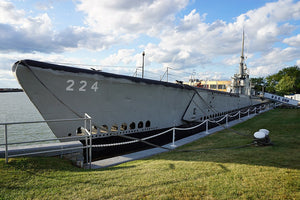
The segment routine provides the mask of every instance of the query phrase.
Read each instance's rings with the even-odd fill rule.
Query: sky
[[[300,1],[295,0],[161,0],[41,0],[0,0],[0,88],[21,88],[10,69],[17,60],[30,59],[84,68],[93,68],[107,72],[141,77],[142,52],[145,51],[145,78],[166,81],[166,72],[168,68],[168,81],[178,80],[185,81],[192,77],[202,80],[229,80],[238,70],[241,51],[243,29],[245,33],[245,54],[247,67],[251,77],[264,77],[276,73],[283,68],[300,64]]]

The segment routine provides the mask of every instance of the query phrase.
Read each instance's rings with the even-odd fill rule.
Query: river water
[[[0,123],[16,122],[37,121],[43,120],[43,118],[24,92],[11,92],[7,93],[0,93]],[[9,125],[8,128],[8,143],[16,142],[20,142],[36,140],[56,138],[52,132],[49,128],[46,123],[39,123],[35,124],[31,124]],[[0,124],[0,144],[4,144],[4,126]]]

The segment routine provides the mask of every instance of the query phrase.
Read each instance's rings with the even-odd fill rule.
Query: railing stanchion
[[[5,146],[4,151],[5,163],[8,164],[8,158],[15,157],[24,156],[35,155],[40,154],[55,153],[55,155],[59,155],[62,157],[64,151],[82,149],[80,150],[86,149],[86,160],[87,164],[89,164],[91,169],[92,153],[92,119],[87,113],[84,118],[64,119],[51,120],[37,121],[14,122],[6,123],[0,123],[0,126],[4,126],[4,143],[0,145],[1,146]],[[74,136],[66,138],[66,137],[52,139],[32,140],[34,141],[17,142],[9,143],[8,140],[8,125],[25,124],[39,123],[58,122],[63,122],[65,121],[84,121],[85,131],[87,134],[80,136]],[[55,149],[47,150],[37,150],[32,152],[24,153],[20,153],[12,155],[9,156],[9,145],[15,145],[32,143],[41,142],[46,142],[51,141],[62,140],[66,141],[70,139],[71,140],[75,139],[78,140],[85,140],[85,146],[81,145],[80,147],[69,147],[65,148],[63,145],[59,146]],[[89,130],[88,131],[87,126],[89,126]],[[87,121],[87,120],[89,120],[89,125]],[[84,152],[82,152],[82,155],[84,155]]]
[[[228,127],[228,114],[226,114],[226,127]]]
[[[90,145],[89,152],[89,156],[90,160],[89,158],[90,163],[89,164],[89,168],[91,169],[92,155],[92,124],[91,119],[89,116],[90,126],[90,130],[89,134],[90,138]]]
[[[175,137],[176,129],[174,126],[172,130],[173,131],[172,142],[172,144],[170,145],[172,148],[176,148],[175,141]]]
[[[88,165],[89,161],[89,140],[88,135],[90,134],[86,133],[85,134],[85,144],[86,162]],[[89,131],[87,129],[87,116],[85,112],[84,117],[84,126],[85,132]]]
[[[8,161],[8,146],[7,131],[7,125],[5,124],[4,138],[5,142],[5,162],[7,165]]]
[[[208,129],[209,129],[209,125],[208,122],[209,124],[209,119],[207,119],[206,122],[206,134],[209,134]]]
[[[241,111],[238,112],[239,116],[239,122],[241,119]]]

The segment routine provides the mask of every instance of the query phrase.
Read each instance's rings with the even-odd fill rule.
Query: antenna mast
[[[143,56],[142,65],[142,78],[144,78],[144,63],[145,51],[143,51],[142,56]]]
[[[244,65],[244,29],[243,31],[242,44],[242,48],[241,55],[240,64],[239,73],[241,78],[245,78]]]

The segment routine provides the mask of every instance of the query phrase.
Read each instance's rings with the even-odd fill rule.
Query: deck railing
[[[4,143],[0,145],[1,146],[5,146],[4,155],[5,153],[5,163],[8,163],[8,158],[18,157],[25,156],[29,156],[33,155],[50,153],[59,152],[63,152],[73,150],[82,149],[86,149],[86,164],[90,164],[88,165],[91,166],[92,152],[92,137],[91,133],[92,127],[92,119],[88,114],[84,114],[84,118],[64,119],[50,120],[34,121],[14,122],[0,123],[0,126],[4,126]],[[36,140],[20,142],[15,142],[9,143],[8,140],[8,126],[16,125],[41,123],[56,122],[68,122],[70,121],[83,121],[84,123],[84,130],[85,134],[84,135],[76,136],[64,137],[60,138],[48,139]],[[9,151],[8,147],[11,145],[28,144],[43,142],[57,141],[59,140],[70,141],[74,141],[85,140],[85,146],[64,148],[58,147],[58,149],[50,150],[38,150],[33,152],[23,153],[19,153],[11,155],[9,155]]]
[[[234,118],[237,120],[241,120],[242,116],[249,118],[250,114],[256,114],[264,110],[268,110],[266,105],[262,105],[264,106],[255,107],[252,109],[248,109],[244,112],[240,110],[235,113],[229,113],[223,116],[223,117],[216,121],[212,119],[207,119],[196,125],[196,126],[185,128],[174,127],[158,134],[139,139],[137,138],[133,138],[129,141],[117,143],[93,145],[92,142],[92,133],[91,135],[92,127],[92,118],[87,114],[84,115],[84,118],[69,119],[53,120],[38,121],[24,122],[0,123],[5,127],[4,136],[5,143],[0,145],[5,145],[5,162],[8,163],[8,158],[16,157],[21,156],[25,156],[37,154],[63,151],[79,149],[86,149],[86,165],[87,163],[91,169],[92,151],[92,147],[105,147],[123,145],[139,142],[145,141],[162,135],[172,131],[172,139],[171,148],[176,148],[175,140],[176,134],[176,130],[180,131],[181,130],[190,130],[195,129],[205,124],[205,134],[209,134],[209,123],[214,123],[225,128],[229,127],[229,118]],[[84,121],[84,132],[87,134],[80,136],[66,137],[60,138],[39,140],[23,142],[9,143],[7,141],[8,132],[6,128],[10,125],[19,124],[38,123],[57,122],[76,121],[80,121],[80,120]],[[76,147],[61,149],[44,151],[40,151],[31,153],[8,155],[8,145],[31,143],[38,142],[52,141],[57,140],[82,140],[85,139],[85,146],[80,147]],[[269,110],[271,105],[268,105]]]
[[[242,117],[241,115],[243,115],[249,118],[250,114],[256,114],[261,112],[267,108],[267,106],[266,105],[260,106],[262,105],[252,108],[254,109],[249,108],[245,111],[244,112],[240,111],[240,110],[235,113],[225,114],[222,118],[217,121],[211,119],[207,119],[196,125],[192,127],[184,128],[174,127],[154,135],[149,136],[144,138],[137,138],[131,137],[131,140],[125,142],[113,143],[109,144],[105,144],[91,145],[94,147],[98,147],[96,148],[124,145],[140,142],[144,142],[147,140],[172,132],[172,141],[171,148],[175,148],[176,146],[175,144],[176,130],[182,131],[191,130],[195,129],[205,124],[205,133],[209,135],[209,123],[214,123],[218,125],[219,126],[223,126],[224,128],[228,128],[229,126],[229,118],[234,118],[238,116],[237,120],[241,121]],[[220,123],[225,119],[225,124]],[[270,110],[270,106],[268,103],[268,107]]]

